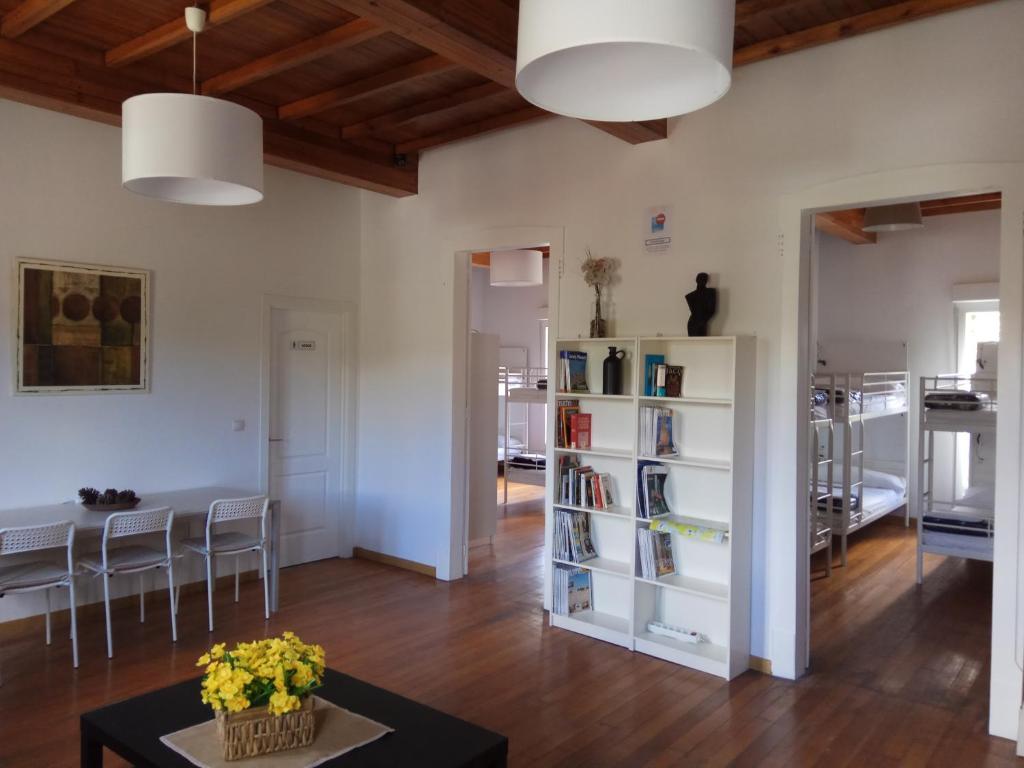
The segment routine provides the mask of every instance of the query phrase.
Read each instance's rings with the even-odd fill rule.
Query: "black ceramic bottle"
[[[608,395],[622,395],[622,388],[623,376],[622,371],[623,365],[622,361],[626,353],[625,350],[619,350],[614,346],[609,346],[609,356],[604,360],[603,367],[603,382],[602,393]]]

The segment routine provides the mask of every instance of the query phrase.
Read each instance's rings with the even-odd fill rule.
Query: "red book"
[[[581,450],[587,450],[591,448],[591,414],[579,413],[571,415],[570,421],[570,443],[571,447]]]

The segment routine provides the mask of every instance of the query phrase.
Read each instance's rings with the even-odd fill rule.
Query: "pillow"
[[[904,494],[906,493],[906,479],[900,476],[876,470],[865,468],[863,474],[864,486],[887,490],[892,490]],[[841,485],[843,474],[843,466],[836,463],[834,471],[834,482]]]

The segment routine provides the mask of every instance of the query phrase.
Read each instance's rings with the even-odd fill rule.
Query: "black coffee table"
[[[328,669],[319,696],[338,705],[392,727],[395,731],[371,743],[321,765],[342,768],[399,768],[406,765],[424,768],[501,768],[506,766],[508,741],[505,737],[335,671]],[[102,747],[106,747],[138,766],[155,766],[161,768],[188,768],[193,763],[160,743],[160,737],[210,719],[212,711],[200,701],[199,678],[191,680],[82,714],[80,719],[82,768],[99,768],[102,764]],[[271,756],[267,761],[268,768],[274,763]]]

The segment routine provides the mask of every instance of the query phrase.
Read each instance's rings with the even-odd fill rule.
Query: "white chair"
[[[235,602],[239,602],[239,560],[242,555],[251,552],[259,552],[261,556],[266,619],[270,619],[268,581],[267,576],[266,525],[269,502],[267,497],[258,496],[245,498],[216,500],[212,503],[206,521],[205,536],[187,539],[182,542],[183,547],[204,557],[207,572],[209,632],[213,631],[214,556],[235,556]],[[216,524],[245,519],[259,519],[258,535],[254,536],[240,532],[213,533],[213,528]]]
[[[143,573],[148,570],[166,568],[167,572],[172,634],[172,642],[177,641],[175,596],[173,570],[174,555],[171,540],[174,514],[171,508],[163,507],[148,510],[114,513],[106,519],[100,552],[81,558],[78,563],[96,575],[103,576],[108,658],[112,658],[112,633],[110,609],[110,580],[113,576],[135,573],[139,574],[140,623],[145,622],[144,581]],[[122,538],[139,536],[164,532],[165,546],[163,550],[143,545],[132,545],[115,548],[110,547],[111,541]]]
[[[67,548],[67,566],[63,567],[47,561],[24,562],[13,565],[0,567],[0,597],[9,594],[41,590],[45,591],[46,604],[45,625],[47,646],[51,644],[51,616],[50,589],[64,587],[69,589],[70,620],[73,657],[73,667],[79,667],[73,556],[75,528],[73,523],[65,521],[45,525],[0,529],[0,556],[11,555],[61,548]]]

